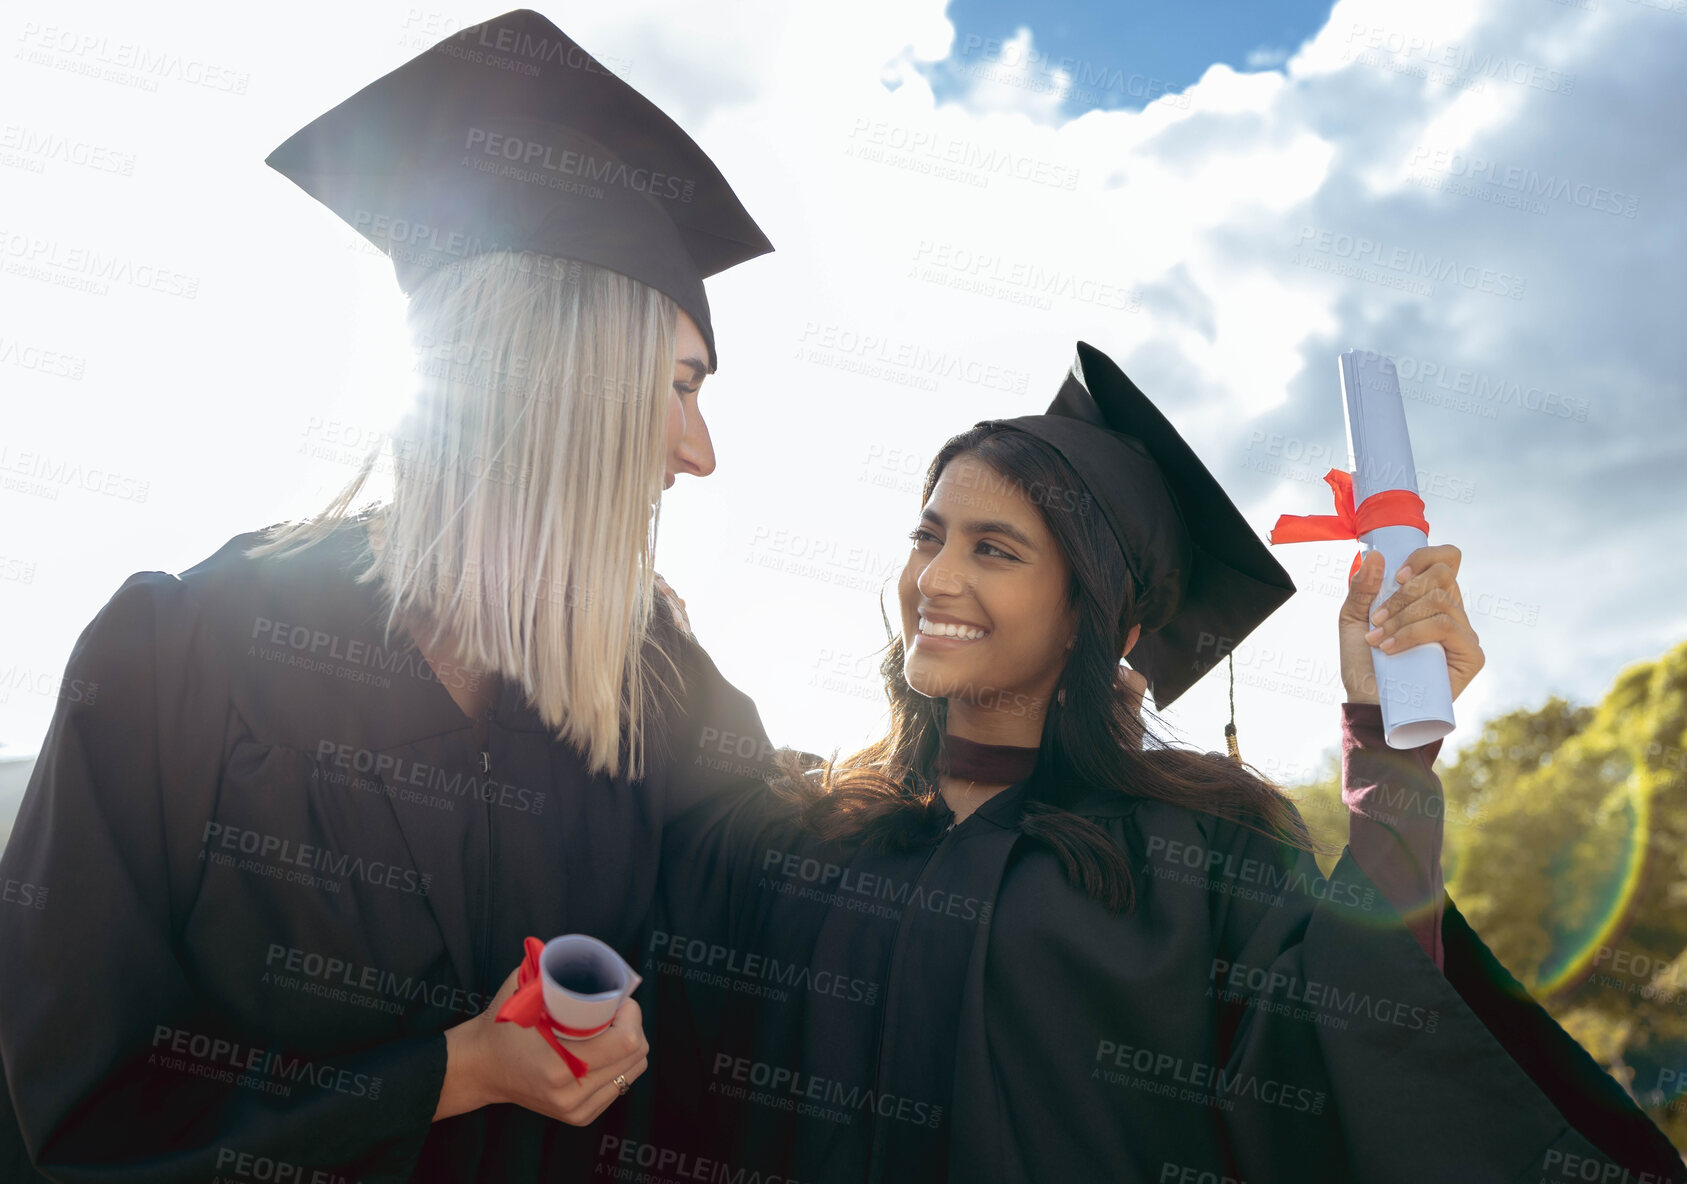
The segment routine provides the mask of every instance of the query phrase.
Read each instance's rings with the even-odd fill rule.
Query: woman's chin
[[[904,662],[904,679],[911,689],[929,698],[953,698],[957,691],[967,687],[969,679],[944,661],[927,657],[915,657]]]

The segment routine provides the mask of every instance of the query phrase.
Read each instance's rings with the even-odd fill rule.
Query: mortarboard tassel
[[[1229,755],[1239,766],[1242,762],[1239,753],[1239,747],[1235,722],[1234,693],[1234,649],[1228,655],[1229,663],[1230,693],[1230,720],[1225,729],[1225,734]]]

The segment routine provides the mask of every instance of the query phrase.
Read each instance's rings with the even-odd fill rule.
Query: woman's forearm
[[[435,1122],[480,1108],[485,1103],[484,1088],[478,1070],[477,1049],[468,1022],[448,1029],[445,1033],[447,1052],[446,1069],[438,1103],[433,1118]]]

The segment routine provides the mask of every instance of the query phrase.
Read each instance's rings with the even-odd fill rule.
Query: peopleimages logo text
[[[1450,255],[1387,244],[1364,236],[1303,226],[1296,243],[1297,247],[1356,264],[1370,266],[1420,280],[1455,283],[1464,288],[1513,299],[1521,299],[1525,289],[1524,279],[1505,272],[1464,262]]]

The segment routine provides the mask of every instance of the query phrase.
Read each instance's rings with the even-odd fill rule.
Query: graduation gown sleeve
[[[432,1034],[328,1051],[255,1046],[200,996],[179,960],[176,940],[199,895],[206,820],[215,817],[228,707],[225,668],[205,655],[200,615],[189,589],[169,574],[145,573],[130,577],[82,634],[70,658],[61,697],[0,867],[4,879],[33,885],[40,906],[0,908],[0,1053],[21,1136],[39,1170],[55,1180],[204,1181],[267,1157],[309,1179],[311,1165],[332,1165],[346,1179],[396,1180],[408,1177],[431,1124],[446,1064],[444,1035]],[[284,1095],[251,1084],[253,1073],[299,1081]]]
[[[1444,802],[1432,767],[1442,745],[1440,740],[1408,750],[1393,749],[1385,742],[1380,705],[1347,702],[1342,705],[1342,798],[1349,812],[1349,846],[1359,866],[1399,912],[1418,943],[1439,968],[1446,964],[1440,933],[1445,892],[1440,864],[1444,835]]]
[[[1273,1081],[1310,1092],[1334,1121],[1326,1132],[1319,1113],[1238,1105],[1223,1116],[1240,1177],[1250,1180],[1298,1178],[1286,1165],[1312,1166],[1311,1147],[1342,1147],[1331,1178],[1371,1181],[1446,1179],[1513,1181],[1596,1179],[1665,1181],[1685,1179],[1680,1156],[1624,1091],[1505,971],[1447,898],[1439,877],[1440,789],[1427,748],[1402,752],[1383,742],[1378,709],[1344,708],[1344,793],[1365,860],[1351,843],[1326,882],[1305,853],[1287,891],[1275,903],[1226,894],[1217,899],[1215,976],[1224,984],[1218,1029],[1221,1055],[1234,1081]],[[1219,823],[1212,840],[1234,859],[1283,860],[1265,839]]]

